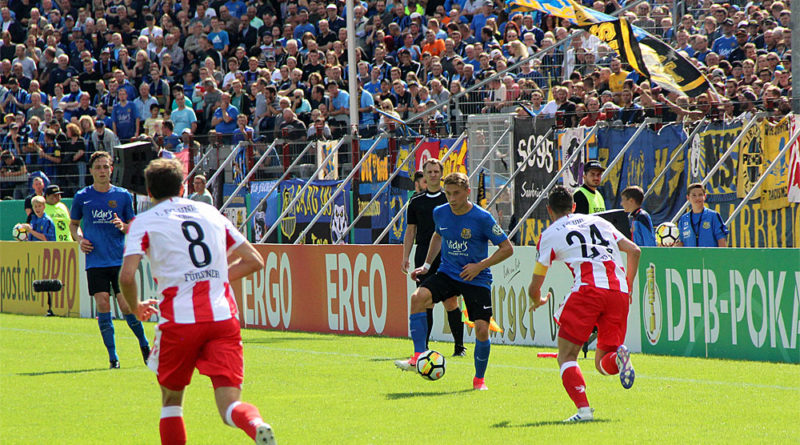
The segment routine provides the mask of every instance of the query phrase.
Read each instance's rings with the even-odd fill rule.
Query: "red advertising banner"
[[[373,246],[369,245],[286,245],[264,244],[255,246],[264,258],[265,266],[261,271],[232,284],[239,308],[242,327],[327,333],[408,337],[408,301],[406,276],[401,273],[399,266],[402,255],[402,246],[396,245]]]

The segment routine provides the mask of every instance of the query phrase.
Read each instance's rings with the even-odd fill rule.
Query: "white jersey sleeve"
[[[136,218],[130,226],[125,249],[125,255],[143,254],[149,258],[151,270],[160,296],[161,319],[178,323],[194,323],[225,320],[237,316],[237,308],[228,279],[227,255],[245,241],[244,236],[215,208],[206,204],[181,198],[173,198],[159,204]]]
[[[554,260],[564,261],[573,273],[575,280],[573,291],[585,285],[606,289],[629,292],[619,248],[618,241],[624,237],[610,222],[596,216],[579,214],[571,214],[557,220],[543,232],[538,245],[538,262],[545,266],[550,266]]]

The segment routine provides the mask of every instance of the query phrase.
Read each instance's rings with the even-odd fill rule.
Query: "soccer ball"
[[[445,373],[445,357],[439,352],[431,350],[427,350],[418,356],[416,366],[418,372],[422,377],[432,381],[440,379]]]
[[[28,239],[28,232],[26,228],[21,224],[17,224],[13,227],[12,232],[12,237],[17,240],[20,241],[24,241]]]
[[[664,247],[670,247],[674,245],[678,241],[679,237],[679,231],[678,227],[674,224],[670,222],[666,222],[659,225],[656,230],[655,234],[656,240],[658,245]]]

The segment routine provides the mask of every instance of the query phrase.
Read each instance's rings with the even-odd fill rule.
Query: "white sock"
[[[182,406],[163,406],[161,412],[161,418],[176,417],[182,417]]]
[[[225,423],[232,427],[237,428],[235,424],[232,419],[232,412],[236,406],[237,406],[242,403],[239,401],[237,401],[232,403],[227,407],[225,418]]]

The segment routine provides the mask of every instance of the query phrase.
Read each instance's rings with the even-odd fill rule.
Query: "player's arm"
[[[617,242],[619,249],[627,254],[626,277],[629,289],[633,289],[633,281],[637,273],[641,251],[637,245],[625,237],[621,237]]]
[[[436,258],[439,254],[441,250],[442,237],[437,233],[435,231],[431,238],[431,239],[425,262],[425,264],[430,265]]]
[[[82,232],[80,228],[80,220],[71,219],[69,227],[72,238],[79,243],[79,246],[82,252],[87,253],[91,252],[93,249],[92,243],[86,239],[82,236]]]
[[[404,274],[408,273],[408,271],[410,264],[410,253],[412,248],[414,244],[416,233],[417,228],[416,224],[408,224],[405,233],[403,243],[403,255],[402,260],[401,269]]]
[[[551,296],[550,292],[542,298],[541,293],[541,288],[544,282],[548,268],[548,267],[536,261],[534,268],[534,272],[528,288],[528,294],[532,303],[529,309],[534,311],[539,307],[547,303],[547,302]]]
[[[509,240],[506,239],[498,245],[498,249],[491,255],[480,262],[467,264],[462,269],[462,271],[459,276],[466,281],[470,281],[476,277],[481,271],[499,263],[510,257],[513,253],[513,247]]]
[[[245,241],[234,250],[229,258],[228,277],[229,281],[235,281],[251,274],[264,267],[264,262],[260,253],[247,241]]]
[[[129,306],[140,321],[146,321],[153,315],[157,313],[157,307],[158,301],[153,299],[145,301],[139,301],[138,294],[138,289],[135,277],[137,271],[142,257],[141,253],[125,256],[120,270],[119,281],[119,285],[125,299]]]

